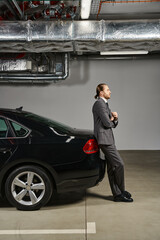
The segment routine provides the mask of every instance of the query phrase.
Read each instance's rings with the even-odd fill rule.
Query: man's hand
[[[115,120],[113,121],[116,121],[118,120],[118,113],[116,112],[111,112],[112,114],[111,121]],[[113,119],[113,120],[112,120],[112,119]]]
[[[114,121],[114,118],[113,115],[110,119],[110,121]]]

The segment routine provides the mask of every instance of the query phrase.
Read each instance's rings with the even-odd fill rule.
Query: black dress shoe
[[[133,202],[133,199],[132,198],[128,198],[126,197],[122,194],[115,196],[114,199],[115,202]]]
[[[123,196],[124,196],[128,198],[131,198],[132,195],[128,192],[126,191],[124,191],[122,192]]]

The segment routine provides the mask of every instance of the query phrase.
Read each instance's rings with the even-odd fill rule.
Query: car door
[[[29,138],[28,140],[27,136],[30,134],[30,130],[13,120],[0,116],[0,166],[1,166],[9,161],[13,161],[15,157],[16,158],[21,157],[18,155],[22,155],[21,153],[25,154],[25,150],[28,145]]]
[[[16,145],[14,143],[12,137],[13,139],[13,134],[12,130],[9,125],[7,119],[4,117],[0,116],[0,166],[1,166],[8,161],[8,160],[12,155],[16,149]]]

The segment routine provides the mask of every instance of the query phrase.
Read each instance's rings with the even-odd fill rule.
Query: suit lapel
[[[111,111],[109,107],[110,106],[107,106],[109,113],[109,115],[110,119],[112,116]]]
[[[109,118],[113,117],[112,116],[111,111],[107,102],[106,104],[102,98],[99,98],[99,100],[103,102],[105,105],[108,112]]]

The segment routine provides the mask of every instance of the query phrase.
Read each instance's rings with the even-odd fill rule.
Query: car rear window
[[[11,121],[10,122],[13,128],[16,135],[16,137],[25,137],[27,134],[29,130],[25,128],[19,124],[15,122]]]
[[[0,138],[4,138],[8,136],[7,135],[8,129],[4,119],[0,118]]]
[[[35,114],[30,113],[26,113],[28,114],[25,114],[25,117],[37,122],[40,123],[44,124],[44,125],[49,127],[52,128],[59,133],[67,134],[71,132],[72,131],[74,130],[70,127],[59,122],[43,117],[40,116]]]

